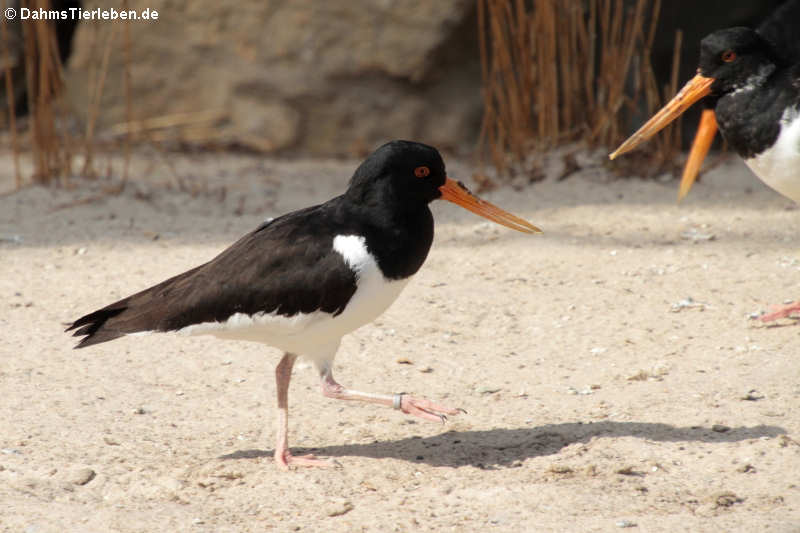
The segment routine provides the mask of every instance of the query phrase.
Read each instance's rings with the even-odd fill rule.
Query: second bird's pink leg
[[[800,302],[793,302],[793,303],[782,306],[777,307],[776,309],[769,313],[758,318],[763,322],[768,322],[776,320],[782,318],[788,317],[796,312],[800,312]]]

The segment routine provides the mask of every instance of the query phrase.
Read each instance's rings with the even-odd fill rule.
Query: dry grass
[[[649,60],[661,1],[649,2],[638,0],[627,9],[624,0],[478,0],[479,37],[484,88],[485,111],[480,142],[501,175],[525,163],[530,154],[565,142],[582,141],[590,147],[611,147],[624,140],[631,115],[655,112],[663,100]],[[647,154],[651,161],[648,167],[657,171],[672,163],[680,146],[679,125],[675,124],[659,138]],[[675,92],[677,81],[677,52],[672,79],[664,94]],[[645,102],[646,109],[636,109],[639,102]],[[678,33],[675,46],[679,50],[681,37]]]
[[[19,161],[19,143],[16,120],[16,104],[13,86],[11,63],[11,57],[9,47],[8,24],[0,24],[0,47],[2,47],[3,74],[5,81],[5,88],[7,97],[8,121],[11,137],[15,174],[15,185],[17,189],[21,187],[22,183],[22,179]]]
[[[128,179],[132,143],[146,143],[162,151],[162,145],[179,146],[211,146],[217,149],[225,148],[226,144],[220,144],[220,132],[216,125],[227,117],[227,111],[219,109],[164,115],[148,119],[138,119],[135,114],[131,66],[134,52],[129,24],[92,25],[88,38],[92,56],[86,73],[88,96],[85,122],[76,122],[77,115],[64,112],[61,96],[63,74],[52,24],[46,21],[21,21],[24,40],[25,83],[29,100],[30,120],[18,121],[14,111],[17,104],[14,100],[12,72],[6,25],[2,25],[0,57],[6,66],[0,73],[5,77],[9,130],[17,173],[16,188],[26,183],[57,183],[68,186],[70,177],[77,175],[88,178],[110,177],[119,171],[111,167],[111,162],[98,161],[100,153],[122,151],[123,162],[119,181],[103,188],[104,194],[112,194],[122,191]],[[125,102],[125,120],[99,132],[97,128],[103,107],[103,94],[115,61],[122,61],[123,91]],[[22,176],[19,164],[20,156],[33,156],[34,172],[32,176]],[[32,0],[23,5],[32,9],[49,9],[49,0]],[[128,0],[122,0],[122,9],[128,9]]]
[[[58,112],[56,101],[63,87],[63,72],[59,57],[58,44],[53,26],[46,20],[31,20],[22,23],[25,57],[25,69],[28,100],[28,107],[31,113],[31,126],[32,144],[35,170],[33,178],[35,182],[46,183],[58,175],[64,178],[69,175],[71,158],[71,144],[65,135],[59,133],[56,125]],[[27,3],[32,10],[42,9],[47,10],[51,9],[50,0],[31,0]]]
[[[30,182],[45,184],[56,182],[66,187],[72,175],[75,156],[82,152],[83,164],[78,173],[86,177],[98,176],[95,155],[98,145],[95,135],[95,128],[100,112],[103,92],[119,28],[122,27],[123,69],[126,105],[126,120],[129,125],[134,123],[131,87],[131,40],[128,25],[106,25],[108,31],[101,31],[98,24],[94,32],[95,48],[100,56],[88,73],[90,94],[83,134],[69,127],[71,116],[65,111],[62,96],[64,75],[59,56],[58,44],[53,25],[50,21],[29,19],[20,22],[23,38],[25,83],[30,117],[27,122],[27,129],[18,131],[9,46],[9,38],[6,24],[2,25],[1,41],[9,125],[16,173],[15,187],[20,188],[26,180],[19,170],[19,155],[30,152],[35,167]],[[130,154],[130,130],[114,137],[114,146],[122,145],[125,154],[122,184],[108,192],[116,192],[121,189],[128,177],[128,166]],[[50,0],[29,0],[21,4],[33,10],[50,10]]]

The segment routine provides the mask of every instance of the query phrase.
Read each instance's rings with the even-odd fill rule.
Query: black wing
[[[332,248],[333,238],[344,229],[334,201],[294,212],[264,224],[235,243],[211,261],[78,319],[66,331],[76,329],[74,336],[85,336],[76,347],[80,348],[115,339],[126,334],[144,331],[174,331],[193,324],[225,320],[235,313],[275,312],[288,316],[320,310],[334,315],[340,313],[356,290],[356,280],[353,272]]]
[[[786,63],[792,65],[800,62],[800,0],[787,0],[758,26],[757,32],[773,44],[775,49]]]

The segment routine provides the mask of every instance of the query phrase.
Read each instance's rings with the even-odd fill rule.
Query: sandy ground
[[[588,168],[559,183],[552,178],[521,190],[497,190],[487,198],[541,225],[546,234],[533,238],[490,224],[450,204],[436,204],[437,237],[426,264],[385,316],[345,338],[335,368],[340,383],[369,392],[415,392],[468,410],[443,426],[410,419],[389,409],[327,400],[321,396],[314,370],[305,363],[296,368],[290,395],[290,445],[341,462],[341,469],[279,471],[271,461],[275,418],[273,369],[281,354],[261,345],[165,335],[122,339],[77,352],[63,330],[65,322],[209,259],[264,218],[326,199],[343,189],[354,162],[284,162],[234,155],[190,156],[141,153],[135,159],[131,174],[140,177],[120,195],[92,197],[104,183],[71,191],[30,188],[0,198],[0,530],[31,533],[75,531],[620,531],[800,531],[800,328],[791,320],[766,328],[748,315],[800,295],[799,212],[759,183],[733,158],[705,177],[682,206],[675,205],[676,184],[631,179],[611,182],[602,168]],[[467,175],[466,166],[450,161],[451,174]]]

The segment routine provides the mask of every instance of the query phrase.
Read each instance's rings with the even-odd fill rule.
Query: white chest
[[[795,110],[788,110],[781,122],[781,130],[778,138],[772,147],[758,155],[745,161],[752,171],[764,182],[779,193],[800,204],[800,114]]]

